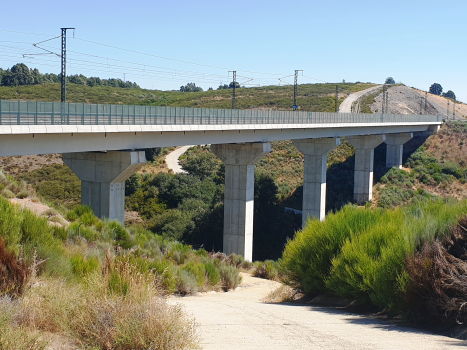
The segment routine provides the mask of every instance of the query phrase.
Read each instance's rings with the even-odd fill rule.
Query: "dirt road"
[[[426,332],[331,308],[313,306],[306,304],[266,304],[260,300],[277,287],[280,283],[255,278],[243,273],[243,281],[240,290],[226,293],[215,293],[202,296],[196,296],[172,299],[172,302],[179,302],[195,317],[203,350],[238,350],[330,349],[406,349],[422,349],[427,350],[458,349],[467,346],[467,342],[432,334]]]
[[[167,155],[165,159],[168,169],[172,169],[174,173],[183,173],[184,171],[181,167],[179,163],[179,157],[184,153],[190,148],[194,146],[190,145],[188,146],[183,146],[179,148],[176,149],[168,154]]]
[[[351,108],[353,103],[359,98],[363,95],[374,90],[378,89],[381,85],[378,85],[365,90],[359,91],[351,94],[340,104],[339,108],[339,112],[342,113],[352,113]]]

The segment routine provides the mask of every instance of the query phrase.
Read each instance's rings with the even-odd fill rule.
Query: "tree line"
[[[43,74],[36,68],[29,68],[25,63],[18,63],[8,69],[4,70],[0,67],[0,86],[13,86],[32,85],[52,83],[59,83],[61,80],[61,74],[47,73]],[[92,86],[106,86],[126,88],[140,88],[140,86],[134,82],[124,81],[120,79],[111,78],[107,79],[102,79],[98,77],[87,77],[81,74],[77,75],[73,75],[67,76],[67,81],[68,83]]]

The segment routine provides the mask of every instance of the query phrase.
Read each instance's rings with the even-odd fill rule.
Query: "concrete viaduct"
[[[372,199],[374,149],[384,141],[387,145],[387,155],[386,162],[388,167],[401,167],[403,145],[417,133],[432,133],[438,130],[442,120],[440,116],[301,112],[297,111],[232,110],[72,103],[18,101],[1,100],[0,105],[0,156],[61,153],[64,161],[82,181],[82,204],[90,206],[99,217],[124,222],[124,182],[145,163],[144,152],[134,149],[201,144],[212,144],[211,149],[225,164],[225,181],[223,250],[227,254],[234,253],[243,255],[247,260],[252,260],[254,180],[255,164],[271,150],[270,141],[291,139],[305,157],[303,200],[303,225],[310,218],[314,217],[323,220],[325,216],[327,154],[338,146],[343,136],[356,148],[355,163],[354,200],[358,203],[364,203]]]

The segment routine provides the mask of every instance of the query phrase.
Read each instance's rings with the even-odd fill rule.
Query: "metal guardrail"
[[[0,125],[199,125],[252,124],[308,124],[359,123],[432,123],[441,122],[443,117],[434,115],[409,115],[338,113],[260,110],[213,109],[180,107],[123,105],[99,104],[23,101],[0,100]]]

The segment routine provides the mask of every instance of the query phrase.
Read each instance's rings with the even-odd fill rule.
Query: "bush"
[[[220,275],[214,263],[210,262],[207,263],[206,262],[204,267],[207,275],[207,276],[209,283],[213,286],[217,285],[220,279]]]
[[[0,296],[7,295],[14,298],[21,296],[24,292],[31,275],[31,270],[24,260],[18,260],[13,252],[8,252],[5,248],[3,237],[0,235]]]
[[[27,191],[23,190],[19,192],[18,192],[16,196],[16,198],[23,199],[28,197],[29,195],[29,193]]]
[[[266,260],[263,264],[255,268],[253,274],[256,278],[257,277],[273,280],[276,280],[278,277],[278,270],[279,266],[278,262],[277,262],[270,260]]]
[[[466,279],[467,273],[467,218],[465,215],[455,227],[451,228],[450,236],[431,242],[427,242],[420,251],[407,258],[406,265],[410,281],[407,288],[407,302],[410,306],[415,317],[422,322],[457,325],[467,323],[467,310],[464,306],[467,302],[467,283]]]
[[[293,287],[298,288],[308,294],[315,294],[325,291],[325,282],[330,272],[332,259],[339,254],[342,246],[352,233],[358,233],[377,223],[383,213],[382,209],[369,210],[350,205],[345,207],[340,211],[335,213],[329,214],[324,222],[317,220],[309,220],[305,228],[301,231],[297,232],[294,239],[289,241],[284,249],[283,256],[280,262],[281,269],[288,272],[283,276],[283,281]]]
[[[238,269],[232,266],[221,264],[219,267],[219,273],[220,277],[223,287],[224,290],[227,291],[231,289],[234,289],[240,284],[241,280]]]
[[[76,215],[76,212],[72,210],[71,210],[66,213],[66,219],[70,222],[76,221],[79,217],[77,213]]]
[[[190,272],[184,269],[179,270],[179,271],[177,283],[177,292],[182,295],[186,295],[195,294],[198,290],[198,283],[196,277]]]
[[[337,295],[345,298],[354,299],[362,303],[372,303],[377,306],[401,310],[400,286],[398,282],[403,269],[404,256],[408,250],[408,244],[403,238],[404,212],[400,209],[393,211],[386,212],[380,219],[377,224],[370,227],[366,231],[353,233],[345,242],[341,249],[341,253],[332,260],[332,268],[326,281],[326,287]]]
[[[15,197],[14,193],[10,190],[5,188],[1,191],[1,195],[6,198],[13,198]]]
[[[72,256],[70,260],[73,272],[77,277],[82,278],[98,270],[99,264],[99,260],[95,257],[84,257],[81,255]]]
[[[200,263],[191,262],[181,268],[181,270],[184,270],[189,272],[195,277],[197,284],[198,287],[202,287],[204,285],[205,279],[205,272],[204,264]]]

